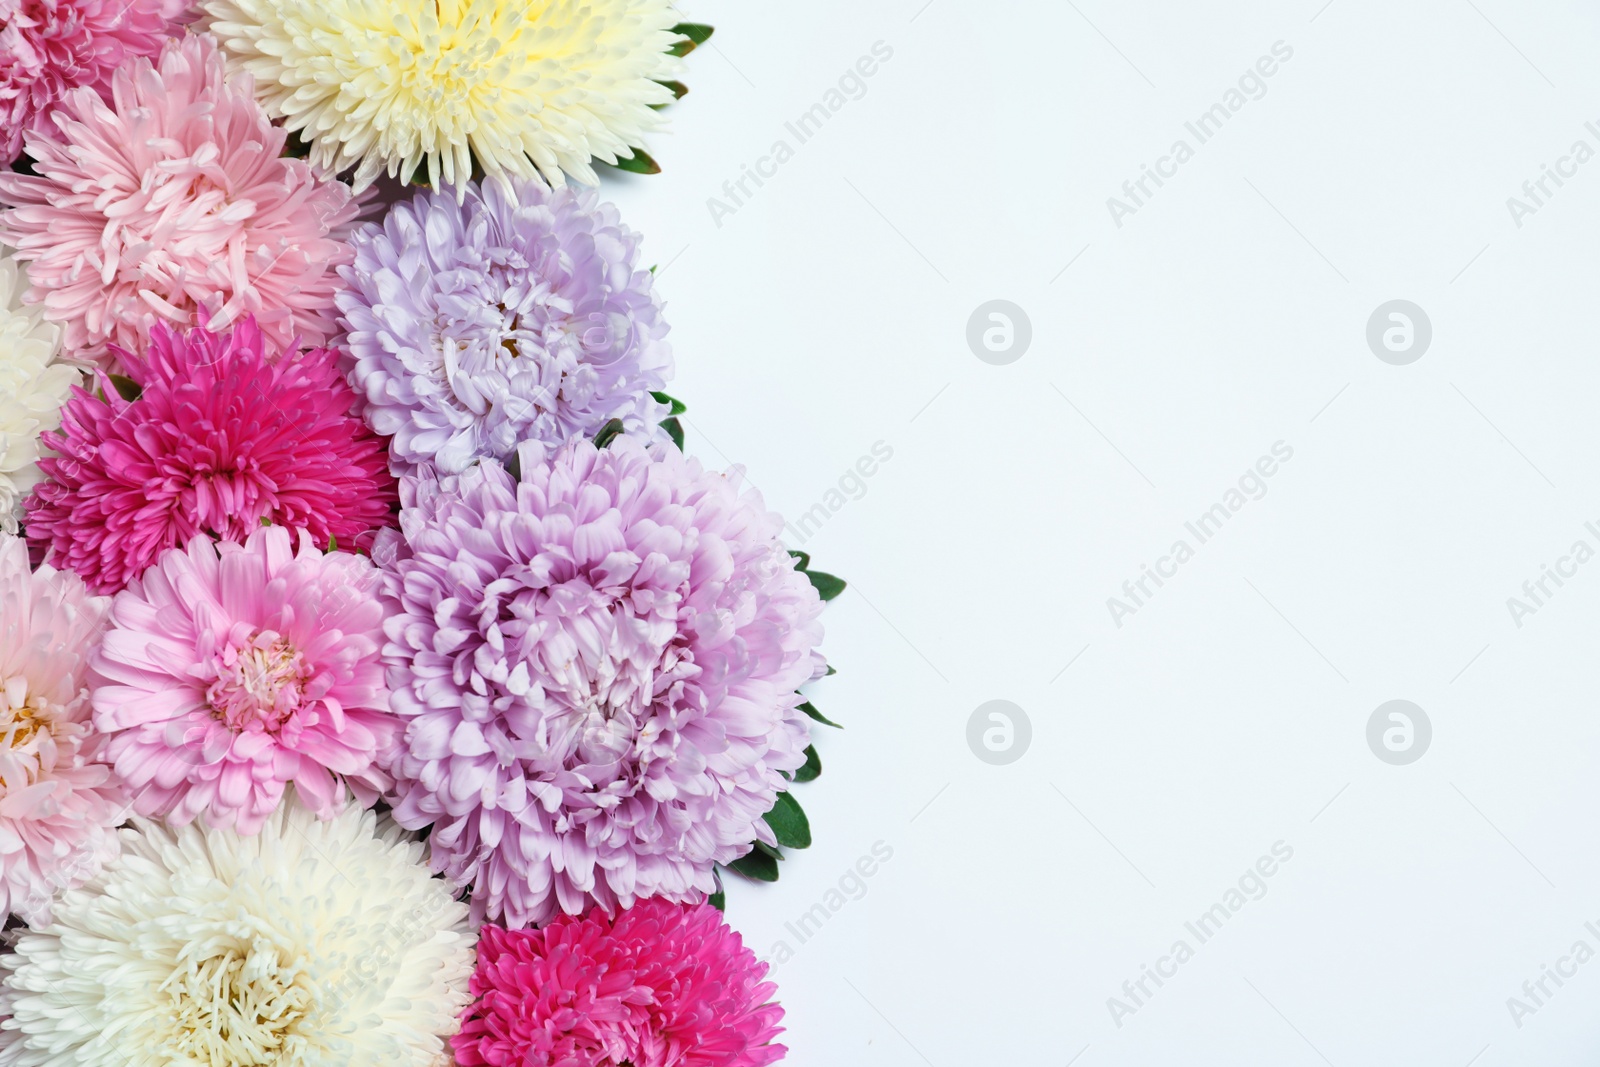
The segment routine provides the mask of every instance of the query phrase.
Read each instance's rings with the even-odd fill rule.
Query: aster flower
[[[142,394],[129,401],[103,380],[103,398],[78,388],[65,408],[62,430],[42,437],[61,456],[40,462],[46,477],[28,503],[27,535],[56,564],[76,571],[99,593],[119,591],[168,549],[187,544],[199,533],[239,543],[265,522],[309,531],[318,546],[368,547],[377,527],[390,523],[396,488],[387,471],[384,443],[350,413],[356,399],[337,371],[337,352],[319,348],[270,361],[261,331],[249,317],[222,335],[201,328],[180,334],[158,324],[145,359],[118,352]]]
[[[24,130],[48,128],[47,115],[67,91],[86,86],[108,99],[113,72],[134,57],[157,55],[165,38],[170,0],[0,0],[0,165],[8,166],[21,154]]]
[[[289,347],[297,335],[309,345],[322,344],[336,329],[332,310],[337,266],[350,260],[344,238],[357,212],[347,186],[315,177],[305,161],[282,157],[287,134],[272,125],[254,100],[249,79],[228,80],[215,44],[203,34],[170,41],[156,63],[141,57],[117,69],[109,104],[88,88],[69,92],[55,113],[53,128],[29,134],[28,146],[38,176],[0,174],[0,235],[28,265],[31,301],[44,304],[46,318],[64,325],[66,350],[74,359],[105,360],[108,343],[139,352],[154,322],[186,326],[207,320],[218,330],[252,313],[278,349]]]
[[[160,1067],[172,1064],[302,1067],[435,1067],[468,1002],[474,938],[465,910],[423,864],[423,848],[387,821],[351,805],[325,823],[292,801],[269,819],[258,837],[192,825],[175,829],[140,819],[121,833],[123,856],[93,881],[61,898],[50,925],[20,935],[13,952],[0,958],[0,1062],[10,1067]]]
[[[675,98],[667,82],[678,76],[682,62],[670,52],[683,38],[671,30],[681,20],[669,0],[427,0],[201,0],[202,25],[221,40],[232,69],[253,74],[258,98],[272,116],[311,142],[310,163],[329,174],[354,166],[357,191],[385,172],[407,181],[425,159],[430,184],[464,185],[475,162],[489,175],[542,176],[554,186],[564,182],[563,172],[587,184],[598,184],[591,157],[613,164],[665,124],[654,108]]]
[[[255,530],[241,546],[196,537],[185,550],[173,549],[117,597],[103,647],[93,656],[95,727],[111,736],[105,754],[133,792],[138,812],[184,825],[203,813],[208,825],[257,834],[293,782],[302,801],[323,819],[339,811],[344,793],[336,774],[367,804],[375,800],[386,782],[372,767],[377,750],[391,743],[395,721],[388,713],[381,658],[383,609],[376,596],[380,575],[369,559],[344,552],[321,553],[302,530],[297,553],[286,529],[274,527]]]
[[[637,269],[640,240],[593,191],[551,190],[536,180],[468,187],[464,199],[427,191],[392,210],[381,227],[369,224],[354,235],[355,262],[340,271],[349,288],[337,296],[353,358],[350,382],[366,397],[365,418],[378,433],[392,436],[392,455],[402,468],[429,459],[447,473],[458,473],[479,456],[507,459],[527,439],[557,447],[573,436],[591,437],[614,417],[630,432],[651,433],[669,410],[651,396],[672,374],[671,356],[650,271]]]
[[[402,533],[377,549],[388,560],[385,588],[397,611],[386,623],[391,708],[409,722],[388,769],[396,778],[394,817],[412,829],[432,824],[433,863],[460,884],[472,883],[475,912],[519,927],[600,904],[612,909],[652,895],[692,901],[714,890],[713,864],[730,862],[775,836],[762,818],[804,760],[810,729],[795,688],[823,672],[819,596],[776,539],[781,526],[753,490],[740,495],[736,478],[706,471],[667,442],[650,447],[620,436],[605,451],[578,439],[540,463],[534,447],[524,450],[520,483],[493,460],[440,480],[427,470],[403,483]]]
[[[103,739],[91,729],[86,657],[104,629],[109,599],[90,595],[80,579],[46,566],[32,573],[23,541],[0,533],[0,919],[13,913],[32,925],[49,921],[52,896],[93,876],[119,851],[114,828],[124,820],[128,809],[125,793],[99,758]]]
[[[710,904],[682,905],[652,899],[622,911],[613,919],[597,908],[584,917],[561,916],[538,931],[482,927],[471,988],[475,1000],[452,1044],[459,1067],[729,1067],[764,1067],[781,1059],[787,1050],[771,1042],[781,1032],[782,1008],[770,1000],[777,987],[762,980],[768,971]]]
[[[41,320],[39,308],[21,306],[18,264],[9,256],[0,256],[0,532],[16,534],[24,496],[41,478],[37,463],[40,457],[39,438],[41,433],[56,429],[60,423],[60,409],[74,385],[83,382],[81,371],[55,361],[60,331]]]

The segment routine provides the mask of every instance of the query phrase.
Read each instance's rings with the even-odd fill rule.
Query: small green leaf
[[[831,721],[824,716],[816,709],[814,705],[808,701],[799,705],[798,708],[814,720],[829,726],[842,729],[838,724]]]
[[[329,553],[333,553],[338,551],[338,547],[336,535],[330,533],[328,542],[328,546],[326,550]]]
[[[776,882],[779,877],[778,860],[761,851],[757,850],[728,864],[727,868],[754,880],[766,882]]]
[[[799,560],[797,570],[804,572],[809,568],[811,558],[807,552],[796,550],[789,550],[789,555]]]
[[[776,805],[762,817],[773,830],[781,846],[792,848],[807,848],[813,843],[809,821],[799,803],[789,791],[778,794]]]
[[[831,665],[828,665],[824,677],[832,676],[838,673],[837,669]]]
[[[661,427],[665,429],[680,451],[684,451],[684,432],[678,418],[670,417],[660,423]]]
[[[794,774],[794,782],[807,782],[812,781],[819,777],[822,771],[822,764],[819,756],[814,746],[808,746],[805,751],[806,761]]]
[[[273,525],[273,523],[270,515],[261,517],[261,525],[264,527],[269,527]]]
[[[719,911],[725,911],[725,890],[719,872],[713,867],[713,877],[717,887],[714,893],[709,895],[708,902]]]
[[[661,167],[650,155],[640,148],[633,148],[631,157],[619,158],[614,165],[619,169],[628,172],[649,175],[661,173]]]
[[[610,419],[595,435],[593,442],[598,449],[605,449],[610,442],[622,433],[624,426],[621,419]]]
[[[668,81],[659,81],[659,83],[673,92],[675,99],[681,99],[688,94],[689,88],[684,83],[673,80]]]
[[[511,476],[514,481],[521,482],[521,456],[520,451],[514,451],[510,457],[503,463],[503,469]]]
[[[120,397],[124,400],[130,402],[138,400],[142,394],[142,387],[132,379],[123,375],[113,373],[108,375],[108,378]]]
[[[683,36],[688,39],[676,44],[669,50],[669,54],[680,57],[688,54],[701,44],[705,43],[714,33],[714,29],[711,25],[687,23],[682,23],[672,27],[672,32]]]
[[[836,598],[845,590],[847,583],[833,575],[824,572],[808,571],[807,574],[822,600],[826,602]]]
[[[764,854],[775,860],[780,861],[784,859],[783,854],[779,848],[775,846],[766,844],[757,840],[754,844],[755,850]]]
[[[657,402],[668,405],[670,409],[669,416],[675,416],[683,414],[688,409],[684,403],[664,392],[652,390],[651,395]]]

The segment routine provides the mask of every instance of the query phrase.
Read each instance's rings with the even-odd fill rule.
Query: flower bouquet
[[[810,827],[790,788],[821,773],[804,686],[826,673],[819,613],[844,585],[781,543],[782,522],[735,471],[709,471],[687,453],[662,305],[636,235],[598,195],[596,163],[644,174],[660,170],[644,146],[683,87],[684,57],[711,35],[660,0],[0,0],[0,456],[0,911],[0,1066],[283,1065],[287,1067],[756,1067],[782,1058],[781,1017],[765,967],[722,920],[723,870],[772,881],[785,849],[810,845]]]

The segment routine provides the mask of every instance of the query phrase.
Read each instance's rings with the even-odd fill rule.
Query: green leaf
[[[768,856],[775,860],[780,861],[784,859],[783,854],[779,848],[775,846],[756,841],[754,845],[755,850]]]
[[[809,847],[813,841],[809,821],[799,803],[790,792],[783,792],[778,795],[776,805],[762,817],[773,830],[781,846],[800,849]]]
[[[808,746],[805,751],[806,761],[794,774],[794,782],[807,782],[812,781],[819,777],[822,772],[822,765],[818,754],[814,746]]]
[[[713,876],[717,886],[716,891],[708,897],[708,902],[719,911],[725,911],[725,890],[719,872],[713,867]]]
[[[816,721],[832,727],[843,729],[840,725],[831,721],[824,716],[808,701],[798,705],[799,709]]]
[[[123,375],[113,373],[108,374],[108,378],[120,397],[124,400],[130,402],[138,400],[142,394],[142,387],[132,379]]]
[[[502,464],[504,470],[512,477],[514,481],[521,482],[521,456],[520,451],[514,451],[510,457]]]
[[[628,172],[649,175],[661,173],[661,167],[650,155],[640,148],[632,148],[632,156],[625,158],[619,158],[614,165],[619,169]]]
[[[673,92],[675,99],[681,99],[688,94],[689,89],[684,83],[674,80],[668,81],[659,81],[658,83],[669,89]]]
[[[682,402],[664,392],[652,390],[651,395],[657,402],[668,405],[670,409],[669,416],[676,416],[685,413],[688,408]]]
[[[333,553],[338,551],[336,535],[330,533],[329,537],[328,546],[326,550],[329,553]]]
[[[610,442],[623,432],[624,425],[621,419],[610,419],[594,436],[593,442],[598,449],[605,449]]]
[[[831,665],[828,665],[824,677],[832,676],[838,673],[837,669]]]
[[[807,574],[822,600],[826,602],[836,598],[845,590],[847,583],[843,580],[833,575],[824,572],[808,571]]]
[[[672,27],[672,32],[688,38],[676,44],[669,50],[669,54],[680,57],[688,54],[701,44],[705,43],[714,33],[714,29],[711,25],[687,23],[682,23]]]
[[[761,851],[757,850],[728,864],[727,868],[754,880],[766,882],[776,882],[779,877],[778,860]]]
[[[670,417],[660,423],[661,427],[666,430],[680,451],[684,451],[684,432],[678,417]]]
[[[803,572],[807,570],[810,564],[811,558],[807,552],[796,550],[789,550],[789,555],[800,561],[798,565],[797,569]]]

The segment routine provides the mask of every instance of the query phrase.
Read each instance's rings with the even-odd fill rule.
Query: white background
[[[1593,343],[1600,251],[1600,159],[1589,163],[1518,227],[1505,202],[1600,121],[1600,16],[1590,4],[1496,0],[1209,2],[828,0],[807,4],[685,0],[685,16],[717,25],[716,38],[690,58],[690,93],[651,147],[666,172],[650,179],[608,173],[606,188],[662,267],[691,451],[717,467],[742,463],[771,506],[793,518],[815,505],[881,440],[894,454],[803,546],[852,588],[829,608],[826,651],[841,673],[813,689],[817,705],[847,728],[819,733],[826,774],[799,790],[818,843],[787,861],[778,885],[729,884],[728,917],[763,956],[786,941],[794,956],[775,968],[796,1065],[1582,1065],[1600,1054],[1600,961],[1591,961],[1517,1025],[1506,1002],[1600,925],[1599,559],[1516,625],[1506,603],[1600,519],[1600,367]],[[1147,604],[1117,627],[1106,604],[1280,440],[1294,456]],[[1434,739],[1417,763],[1392,767],[1368,749],[1365,725],[1378,704],[1399,697],[1426,709]],[[1433,322],[1432,347],[1407,367],[1376,359],[1364,336],[1374,309],[1395,298],[1415,301]],[[1015,764],[989,766],[967,746],[968,717],[990,699],[1015,701],[1032,721],[1032,744]],[[1012,365],[980,362],[965,340],[969,315],[997,297],[1026,309],[1034,340]],[[1280,840],[1294,856],[1203,946],[1185,929]],[[1294,53],[1208,144],[1184,130],[1280,40]],[[806,145],[785,130],[881,40],[894,55]],[[787,930],[880,840],[894,856],[803,945]],[[1119,228],[1105,202],[1182,137],[1196,155]],[[1196,954],[1118,1026],[1106,1002],[1182,937]],[[707,202],[784,139],[796,153],[733,213],[715,220]]]

